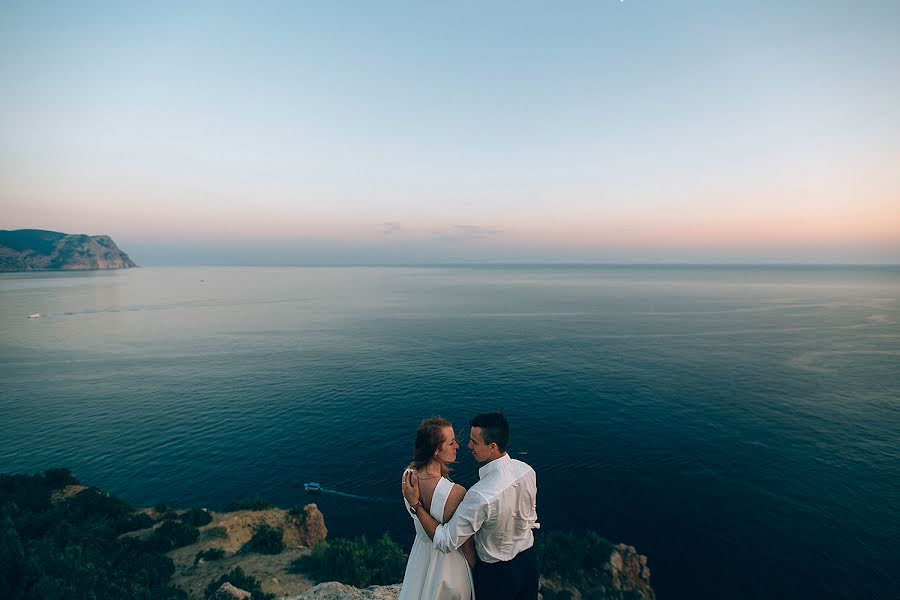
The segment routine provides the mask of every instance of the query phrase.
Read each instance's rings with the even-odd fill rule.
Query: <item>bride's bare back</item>
[[[433,496],[438,483],[441,478],[429,474],[426,469],[421,469],[415,472],[419,481],[420,499],[425,509],[430,513]],[[463,486],[454,483],[445,504],[441,522],[444,523],[448,522],[465,496],[466,490]],[[476,554],[474,543],[474,535],[466,540],[460,548],[470,566],[474,567]]]

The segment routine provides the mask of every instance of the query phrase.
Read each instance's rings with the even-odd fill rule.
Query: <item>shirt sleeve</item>
[[[478,493],[474,493],[470,490],[464,497],[451,518],[446,524],[438,525],[433,538],[433,546],[444,553],[451,552],[457,549],[470,537],[481,528],[489,515],[489,505]]]
[[[519,535],[525,535],[526,530],[537,529],[541,528],[537,520],[536,501],[537,490],[535,473],[531,469],[521,482],[524,486],[523,491],[518,498],[515,528]]]

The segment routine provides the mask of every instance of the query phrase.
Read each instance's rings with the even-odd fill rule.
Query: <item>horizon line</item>
[[[139,265],[135,268],[170,267],[287,267],[291,268],[304,267],[448,267],[509,266],[526,267],[549,266],[565,266],[654,267],[825,267],[900,267],[900,263],[848,263],[826,262],[695,262],[686,261],[666,262],[645,261],[637,262],[571,261],[550,261],[546,262],[524,261],[519,262],[501,261],[473,262],[412,262],[408,263],[392,262],[354,262],[278,264],[274,263],[207,263],[187,264],[167,263]]]

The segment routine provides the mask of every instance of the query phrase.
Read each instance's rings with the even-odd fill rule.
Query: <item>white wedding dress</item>
[[[417,518],[410,513],[415,526],[416,536],[409,557],[400,593],[399,600],[470,600],[474,598],[473,582],[470,568],[460,550],[444,553],[435,548]],[[434,491],[429,512],[437,521],[442,523],[445,505],[454,484],[446,478],[441,477]],[[409,506],[404,497],[404,503],[409,512]]]

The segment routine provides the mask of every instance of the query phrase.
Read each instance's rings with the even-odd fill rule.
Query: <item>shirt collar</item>
[[[479,478],[481,479],[485,478],[489,474],[495,472],[505,465],[511,460],[508,454],[504,454],[504,455],[490,462],[479,468]]]

